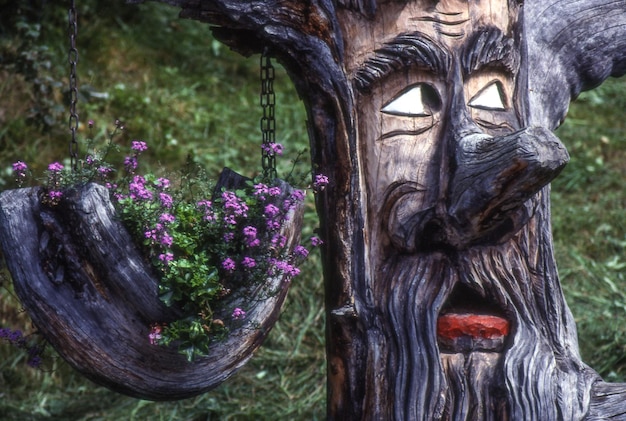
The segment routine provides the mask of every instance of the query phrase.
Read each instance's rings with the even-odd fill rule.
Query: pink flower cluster
[[[283,145],[279,143],[268,143],[262,145],[262,150],[267,154],[271,156],[279,156],[283,154]]]
[[[133,151],[132,155],[125,157],[124,162],[125,169],[128,174],[134,174],[138,166],[138,158],[140,154],[148,149],[146,142],[138,140],[133,140],[131,143],[131,150]]]
[[[323,174],[317,174],[314,179],[313,186],[314,191],[316,192],[320,192],[324,190],[329,183],[329,180],[327,176]]]
[[[246,316],[246,312],[240,308],[238,307],[233,310],[232,317],[235,320],[241,320],[245,318]]]
[[[61,188],[62,174],[64,167],[63,165],[57,162],[55,162],[48,165],[48,173],[47,200],[50,205],[57,205],[60,201],[64,193],[59,189]]]

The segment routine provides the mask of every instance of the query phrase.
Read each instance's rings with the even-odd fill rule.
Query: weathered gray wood
[[[549,183],[567,159],[559,140],[547,132],[560,125],[572,97],[610,77],[626,73],[626,2],[611,0],[456,1],[294,0],[164,0],[182,9],[181,16],[208,22],[219,39],[246,56],[266,48],[286,66],[308,110],[313,167],[330,178],[331,183],[317,198],[321,222],[327,310],[328,414],[330,419],[401,419],[414,420],[461,419],[565,420],[625,418],[626,396],[623,385],[605,384],[578,356],[575,324],[560,289],[550,234]],[[439,352],[437,320],[442,313],[495,314],[511,323],[503,353]],[[382,109],[419,84],[425,106],[411,115],[384,113]],[[470,104],[496,80],[499,94],[474,103]]]
[[[151,323],[172,321],[179,313],[165,306],[158,298],[158,277],[153,273],[151,265],[134,246],[131,238],[116,217],[106,188],[96,185],[74,191],[56,207],[50,208],[41,205],[38,198],[39,189],[25,189],[6,191],[0,194],[0,243],[15,285],[15,291],[40,332],[71,365],[91,380],[119,392],[144,399],[161,400],[182,399],[202,393],[220,384],[245,364],[262,342],[277,319],[289,285],[288,278],[272,277],[242,298],[243,291],[234,291],[224,309],[240,306],[247,311],[246,322],[232,330],[224,341],[214,343],[210,349],[210,356],[197,359],[191,363],[173,347],[150,346],[148,335]],[[298,243],[303,209],[300,205],[283,231],[291,249]],[[242,177],[231,171],[225,171],[221,179],[222,185],[231,187],[242,181]],[[228,321],[231,315],[217,313],[215,317]]]
[[[489,30],[475,37],[475,55],[468,54],[463,72],[471,73],[490,60],[499,60],[514,80],[501,80],[512,112],[499,129],[470,125],[484,119],[485,110],[468,110],[443,98],[444,116],[435,108],[432,124],[445,125],[446,132],[459,134],[439,149],[417,151],[377,139],[381,129],[397,123],[377,117],[386,102],[381,99],[420,77],[441,92],[465,87],[465,95],[475,94],[498,73],[479,74],[470,82],[441,67],[442,82],[419,71],[419,66],[444,67],[451,63],[435,57],[458,27],[459,13],[421,19],[439,7],[452,10],[466,2],[343,0],[336,1],[215,1],[196,2],[168,0],[182,9],[181,16],[217,24],[216,35],[234,49],[248,55],[267,45],[289,71],[308,109],[314,167],[331,178],[331,184],[318,198],[325,249],[329,419],[581,419],[587,414],[619,413],[626,399],[608,398],[596,374],[581,362],[577,352],[575,324],[562,296],[551,247],[548,183],[567,159],[561,143],[546,131],[559,126],[572,96],[626,70],[626,7],[624,2],[596,1],[533,0],[524,2],[519,18],[514,11],[504,38]],[[495,373],[488,362],[474,353],[462,371],[439,354],[435,324],[439,312],[455,311],[454,306],[502,312],[515,326]],[[462,146],[473,140],[466,133],[491,132],[492,142],[527,139],[492,161],[476,159]],[[467,15],[478,32],[516,8],[519,2],[473,1]],[[460,284],[471,298],[462,304],[458,298]],[[374,82],[361,68],[369,59]],[[407,123],[394,130],[421,132]],[[424,28],[436,20],[441,27],[433,32]],[[378,89],[376,79],[385,75],[387,85]],[[427,32],[426,38],[412,36],[411,31]],[[384,46],[396,36],[396,47]],[[622,385],[612,389],[622,397]],[[492,17],[480,17],[488,9]],[[474,386],[476,393],[463,393]]]

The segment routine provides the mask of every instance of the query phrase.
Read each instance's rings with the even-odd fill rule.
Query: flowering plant
[[[193,177],[188,174],[182,177],[176,189],[168,178],[138,172],[140,155],[149,148],[144,141],[132,140],[130,154],[124,158],[122,176],[114,180],[115,169],[104,160],[113,145],[112,134],[106,147],[100,151],[90,147],[84,160],[80,160],[77,171],[71,172],[58,163],[49,164],[42,202],[53,207],[62,200],[65,186],[96,180],[108,186],[119,217],[160,275],[159,295],[164,304],[178,308],[181,315],[177,320],[154,320],[147,329],[149,342],[154,345],[174,345],[191,361],[197,356],[208,355],[210,344],[228,334],[229,328],[247,323],[246,309],[234,304],[241,301],[226,299],[245,294],[263,284],[268,277],[283,277],[288,280],[299,274],[298,264],[308,255],[308,249],[297,245],[290,254],[285,248],[287,239],[280,231],[298,204],[304,200],[304,191],[291,189],[262,179],[250,180],[233,189],[218,188],[200,183],[206,181],[201,172]],[[14,163],[14,173],[19,183],[24,179],[28,167],[23,163]],[[282,152],[282,146],[277,144],[270,149],[276,153]],[[119,123],[115,130],[122,130]]]
[[[33,344],[29,343],[28,338],[24,336],[20,330],[13,330],[9,328],[0,328],[0,339],[20,349],[25,350],[28,355],[27,365],[35,368],[40,367],[42,360],[41,356],[42,356],[44,350],[44,346],[37,344]]]

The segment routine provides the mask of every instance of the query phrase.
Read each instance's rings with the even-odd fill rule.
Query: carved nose
[[[470,134],[461,138],[457,145],[454,158],[455,164],[452,176],[449,180],[447,204],[448,234],[452,243],[459,245],[499,240],[515,233],[532,215],[530,199],[558,175],[569,159],[566,149],[557,137],[547,129],[538,127],[524,129],[509,135],[498,137],[493,137],[483,134]]]
[[[409,182],[404,182],[391,186],[386,197],[383,212],[389,237],[395,247],[409,253],[421,250],[444,249],[449,248],[460,249],[476,244],[494,243],[505,240],[517,232],[531,218],[535,204],[531,198],[558,175],[569,159],[567,151],[558,138],[547,129],[536,127],[524,129],[506,136],[496,137],[473,132],[459,138],[453,158],[454,165],[449,170],[452,174],[448,177],[447,187],[439,203],[424,207],[428,187]]]

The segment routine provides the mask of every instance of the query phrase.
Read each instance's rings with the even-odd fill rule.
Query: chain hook
[[[76,68],[78,60],[78,51],[76,47],[77,29],[77,14],[74,0],[71,0],[68,15],[69,28],[68,29],[70,45],[68,56],[68,60],[70,67],[69,81],[70,103],[69,127],[71,134],[71,139],[69,143],[69,151],[72,171],[77,171],[78,144],[76,137],[76,133],[79,123],[79,117],[76,110],[76,105],[78,101],[77,73]]]
[[[261,85],[260,104],[263,111],[263,115],[260,121],[260,125],[262,134],[262,162],[263,174],[266,179],[274,179],[277,177],[276,166],[275,133],[276,124],[275,119],[275,95],[273,85],[275,75],[274,68],[268,53],[268,48],[265,47],[260,59],[260,73]]]

